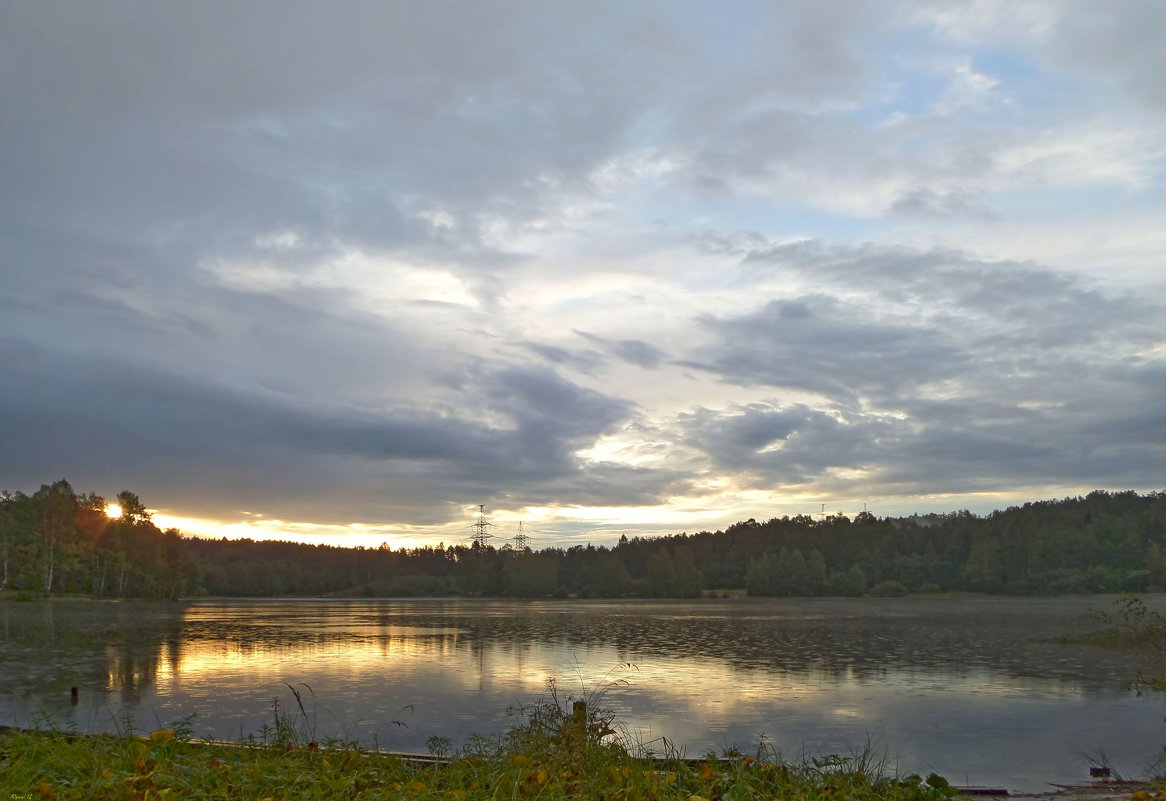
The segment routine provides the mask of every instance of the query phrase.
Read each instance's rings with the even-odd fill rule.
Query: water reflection
[[[1053,642],[1052,637],[1088,626],[1088,609],[1108,604],[1105,599],[978,599],[971,601],[788,601],[663,603],[438,601],[212,601],[188,604],[3,604],[1,722],[27,724],[45,717],[87,729],[117,728],[129,712],[146,729],[197,712],[196,733],[219,738],[241,738],[270,720],[272,698],[291,701],[286,684],[311,688],[306,697],[320,737],[336,733],[393,748],[419,751],[435,733],[459,742],[470,732],[488,733],[508,726],[507,708],[533,701],[553,678],[568,692],[613,685],[604,702],[646,743],[665,737],[694,754],[735,744],[749,748],[761,735],[793,757],[803,751],[846,752],[876,737],[911,770],[938,770],[959,778],[1032,790],[1031,777],[1062,782],[1081,778],[1087,766],[1079,755],[1100,748],[1135,762],[1153,757],[1163,730],[1160,698],[1136,699],[1123,685],[1137,669],[1125,656]],[[69,706],[69,687],[81,690],[78,707]]]

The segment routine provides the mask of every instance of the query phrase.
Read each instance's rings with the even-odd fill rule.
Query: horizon
[[[715,526],[693,529],[649,528],[609,523],[606,527],[572,532],[571,539],[557,538],[552,545],[538,545],[538,536],[524,520],[509,518],[496,522],[489,512],[485,512],[486,523],[499,531],[490,538],[498,541],[497,549],[515,540],[502,531],[516,534],[520,523],[524,526],[525,535],[534,542],[530,549],[537,551],[547,548],[567,548],[579,545],[613,547],[621,537],[651,539],[706,533],[719,533],[734,525],[752,520],[762,523],[773,520],[803,516],[816,520],[841,516],[853,521],[857,515],[866,512],[881,520],[941,517],[967,513],[982,519],[997,513],[1027,505],[1083,499],[1096,491],[1113,495],[1131,492],[1144,497],[1166,490],[1113,489],[1093,488],[1087,491],[1042,498],[1018,498],[1008,505],[976,510],[966,507],[921,512],[878,514],[864,501],[863,508],[849,513],[828,503],[818,503],[818,510],[778,511],[718,522]],[[472,542],[476,511],[465,525],[455,523],[413,538],[398,538],[394,543],[384,539],[377,542],[377,527],[360,524],[353,526],[317,524],[307,527],[288,526],[283,520],[257,521],[248,526],[212,524],[208,527],[199,527],[204,521],[188,521],[147,506],[145,510],[159,530],[177,529],[183,537],[207,540],[252,540],[256,542],[279,542],[351,548],[379,548],[385,545],[395,550],[442,546],[468,545]],[[119,517],[120,507],[105,495],[93,493],[106,500],[105,512],[111,517]],[[357,541],[337,542],[345,533],[358,538],[370,537],[367,542]],[[182,524],[195,523],[184,528]]]

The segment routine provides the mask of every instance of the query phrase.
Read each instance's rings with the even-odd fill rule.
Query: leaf
[[[51,799],[55,797],[55,793],[50,785],[45,782],[39,783],[37,788],[42,798]]]
[[[928,775],[926,782],[930,787],[937,789],[942,789],[948,787],[949,783],[946,779],[933,772]]]
[[[160,729],[154,731],[149,734],[149,739],[156,743],[167,743],[172,741],[175,737],[175,733],[173,729]]]
[[[700,774],[702,779],[712,779],[714,775],[712,768],[708,762],[701,763]]]
[[[537,783],[541,786],[546,782],[549,775],[548,771],[546,769],[542,769],[536,774],[535,779]]]

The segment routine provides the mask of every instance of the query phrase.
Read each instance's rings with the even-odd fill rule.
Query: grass
[[[520,722],[502,736],[472,738],[458,750],[442,738],[430,739],[431,758],[412,759],[359,748],[354,743],[318,743],[312,737],[311,720],[295,687],[296,709],[289,713],[274,704],[273,721],[256,736],[234,745],[193,741],[189,720],[142,736],[79,735],[60,731],[0,730],[0,800],[15,799],[233,799],[260,801],[299,799],[450,799],[457,801],[596,799],[619,801],[769,799],[863,801],[940,801],[955,794],[942,777],[894,776],[869,751],[848,757],[819,757],[788,765],[762,741],[754,754],[726,753],[688,761],[671,752],[656,758],[642,747],[629,745],[595,696],[560,699],[552,684],[548,698],[521,711]]]

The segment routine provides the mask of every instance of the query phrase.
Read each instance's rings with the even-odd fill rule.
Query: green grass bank
[[[871,754],[820,758],[787,764],[763,746],[751,755],[732,753],[698,759],[650,756],[642,749],[629,748],[613,728],[611,718],[579,706],[546,702],[526,711],[522,723],[500,737],[474,739],[456,752],[448,753],[448,742],[431,742],[434,758],[416,759],[361,749],[351,745],[304,742],[304,732],[291,718],[278,719],[259,739],[231,745],[190,740],[188,728],[160,729],[144,736],[81,735],[58,731],[0,730],[0,799],[118,799],[229,799],[236,801],[307,799],[451,799],[458,801],[501,801],[505,799],[602,799],[606,801],[670,799],[718,801],[722,799],[852,799],[864,801],[941,801],[956,793],[941,777],[893,776]]]

